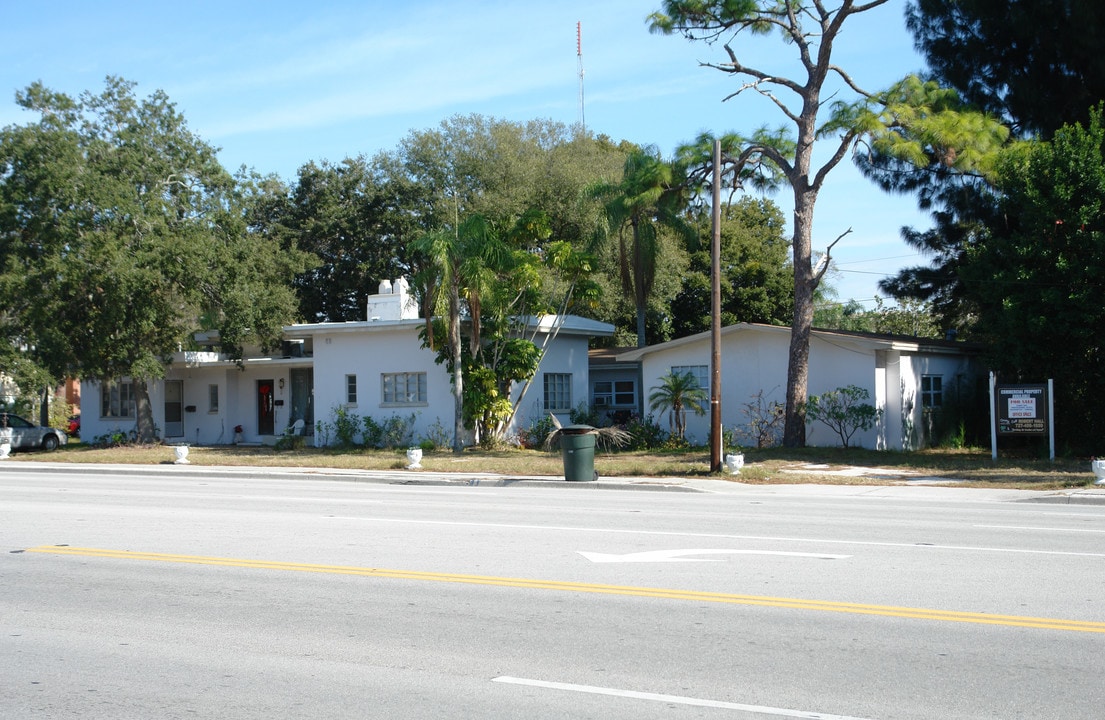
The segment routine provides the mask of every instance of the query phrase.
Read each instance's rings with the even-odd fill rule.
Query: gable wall
[[[773,402],[785,403],[790,334],[752,328],[723,335],[721,353],[722,426],[737,430],[739,443],[751,444],[747,429],[750,420],[744,406],[755,401],[756,394],[762,392],[764,402],[769,405]],[[815,336],[811,339],[810,358],[809,394],[817,394],[852,384],[868,389],[874,405],[875,363],[874,352],[861,349],[845,341],[826,341]],[[676,365],[710,365],[710,341],[706,339],[646,354],[642,360],[643,390],[645,398],[660,384],[660,378]],[[687,414],[687,438],[694,444],[707,444],[710,418],[707,401],[705,415]],[[807,444],[831,446],[839,444],[839,437],[827,427],[815,422],[807,427]],[[875,448],[877,430],[852,436],[852,444]],[[660,416],[654,414],[654,420],[666,429],[669,425],[668,415]]]
[[[429,428],[438,422],[451,433],[453,426],[453,399],[451,382],[444,365],[434,364],[435,353],[421,347],[417,326],[407,325],[356,333],[317,333],[314,339],[315,420],[333,423],[336,408],[343,407],[361,417],[369,416],[381,423],[394,415],[405,419],[414,414],[414,437],[416,441],[427,434]],[[382,373],[413,373],[426,372],[426,403],[407,406],[384,406]],[[357,403],[351,407],[346,404],[346,377],[349,373],[357,376]],[[321,444],[325,438],[316,435],[316,442]]]
[[[415,412],[415,439],[423,438],[435,423],[451,433],[453,428],[454,405],[451,379],[444,366],[434,363],[435,353],[421,347],[417,326],[400,326],[393,331],[317,334],[314,342],[316,417],[333,422],[333,408],[344,404],[346,374],[356,373],[358,377],[358,404],[350,410],[361,416],[369,415],[380,422],[395,414],[405,418]],[[586,401],[588,384],[588,338],[564,334],[551,342],[532,382],[522,397],[523,388],[516,383],[512,398],[517,408],[511,433],[528,426],[545,415],[543,399],[543,376],[545,372],[572,373],[572,397],[575,404]],[[427,404],[415,407],[383,407],[381,373],[425,372],[427,376]],[[569,417],[565,413],[559,418],[566,423]]]
[[[521,398],[522,388],[515,386],[513,398],[517,410],[513,426],[514,431],[528,427],[545,416],[544,401],[544,373],[571,373],[573,377],[571,393],[573,409],[583,403],[590,405],[589,391],[588,338],[574,335],[560,334],[551,342],[530,386]],[[565,425],[570,422],[568,413],[557,413],[558,420]],[[541,336],[534,341],[540,346]]]

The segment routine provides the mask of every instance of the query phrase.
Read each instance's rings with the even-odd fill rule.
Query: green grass
[[[822,448],[745,450],[746,466],[739,476],[710,472],[709,451],[701,447],[682,451],[596,452],[595,466],[601,477],[629,476],[726,479],[759,484],[803,483],[885,485],[911,478],[933,477],[959,480],[961,486],[1049,490],[1089,486],[1094,481],[1087,459],[1042,459],[1027,457],[1000,457],[995,463],[986,450],[929,450],[913,452],[878,452],[860,449]],[[278,452],[269,447],[192,447],[188,459],[196,466],[298,467],[379,470],[399,470],[407,466],[404,450],[309,448]],[[458,455],[446,450],[424,453],[421,465],[426,472],[491,473],[510,476],[562,476],[563,466],[559,453],[523,449],[492,451],[472,449]],[[18,462],[168,464],[174,459],[171,447],[160,445],[98,449],[76,442],[53,453],[20,453],[12,457]],[[849,468],[868,468],[870,474],[859,476],[829,474]]]

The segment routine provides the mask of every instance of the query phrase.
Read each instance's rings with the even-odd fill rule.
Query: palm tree
[[[462,452],[464,431],[461,321],[462,299],[467,307],[471,329],[470,346],[475,358],[480,352],[481,297],[487,292],[489,269],[501,263],[505,250],[485,219],[477,213],[455,227],[428,233],[412,243],[411,249],[425,257],[425,263],[415,279],[427,293],[423,304],[427,325],[427,343],[433,348],[432,317],[439,303],[446,304],[447,321],[446,334],[453,371],[453,386],[455,406],[453,452]]]
[[[437,305],[444,299],[448,304],[446,334],[453,366],[454,416],[453,451],[458,454],[463,451],[464,426],[463,419],[463,384],[461,368],[460,303],[461,266],[462,260],[459,231],[439,230],[422,236],[412,243],[411,249],[425,257],[425,263],[414,279],[422,286],[424,292],[423,305],[426,321],[426,341],[432,350],[434,342],[432,321]]]
[[[695,239],[694,229],[681,218],[687,204],[688,189],[684,169],[680,164],[665,162],[656,148],[647,148],[629,153],[625,162],[622,179],[618,184],[600,183],[588,188],[588,195],[605,200],[604,208],[609,231],[617,234],[619,271],[623,292],[634,301],[636,312],[638,347],[646,345],[645,324],[647,304],[652,292],[659,252],[658,234],[660,226],[675,230],[692,245]]]
[[[680,439],[684,438],[686,413],[689,408],[698,415],[704,415],[706,411],[704,405],[707,399],[707,391],[699,385],[696,377],[691,372],[679,373],[670,372],[660,379],[660,385],[652,388],[649,396],[650,410],[669,413],[669,425],[672,429],[672,434]]]

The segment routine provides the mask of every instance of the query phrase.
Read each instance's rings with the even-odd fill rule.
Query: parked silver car
[[[40,448],[50,452],[67,443],[68,437],[65,431],[51,427],[37,426],[20,416],[8,413],[0,413],[0,433],[3,433],[6,418],[6,426],[12,430],[11,451],[36,449]]]

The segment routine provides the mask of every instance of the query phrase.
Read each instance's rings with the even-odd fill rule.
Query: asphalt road
[[[174,475],[92,469],[76,474],[3,467],[0,479],[0,718],[802,718],[887,720],[925,718],[1101,718],[1105,702],[1100,674],[1105,642],[1105,506],[1015,503],[1016,496],[921,488],[843,492],[832,488],[741,487],[725,493],[645,492],[581,488],[415,487],[304,477],[258,477],[213,471]]]

